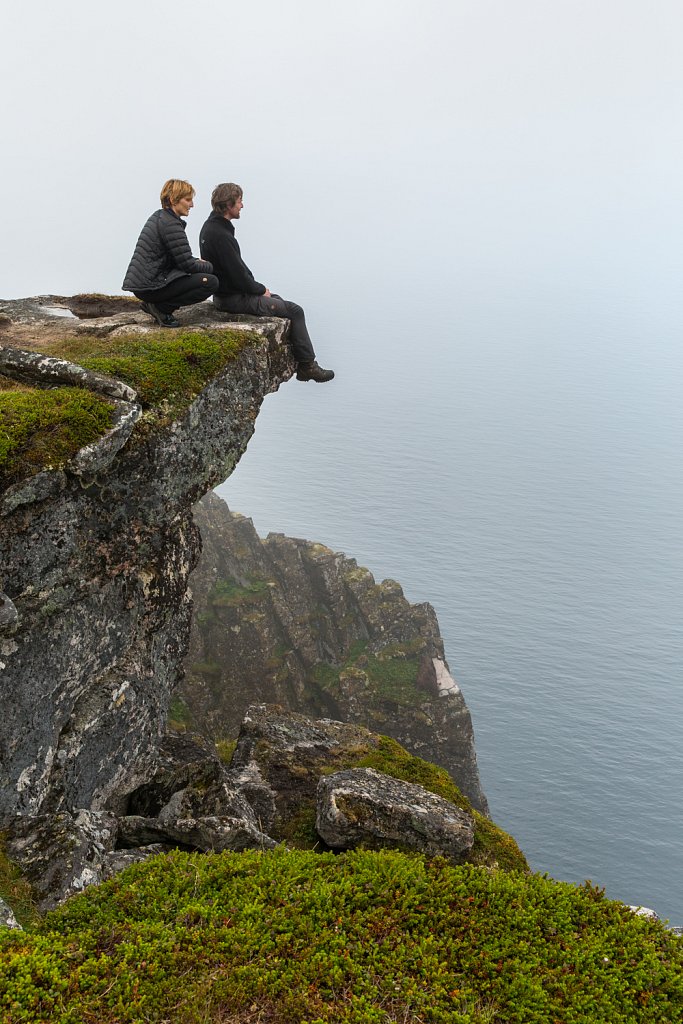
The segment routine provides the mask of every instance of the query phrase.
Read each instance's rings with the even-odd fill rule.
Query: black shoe
[[[162,327],[171,328],[176,328],[180,326],[180,322],[174,318],[172,314],[163,312],[151,302],[141,301],[141,307],[146,313],[154,318]]]
[[[312,380],[318,382],[326,382],[332,380],[335,376],[334,371],[320,367],[317,362],[315,360],[308,362],[302,362],[298,363],[296,376],[297,380],[304,381]]]

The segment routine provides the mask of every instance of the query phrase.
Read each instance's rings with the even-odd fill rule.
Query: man
[[[232,221],[240,218],[243,202],[243,188],[233,183],[223,183],[216,186],[211,197],[212,213],[201,229],[200,248],[202,258],[210,262],[219,281],[219,287],[213,298],[214,304],[220,311],[266,317],[282,317],[291,320],[290,340],[294,356],[297,361],[297,379],[303,381],[327,382],[334,378],[334,372],[318,366],[306,324],[304,311],[300,306],[273,293],[264,285],[256,281],[252,273],[242,259]]]

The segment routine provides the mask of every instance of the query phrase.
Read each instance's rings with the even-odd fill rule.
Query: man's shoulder
[[[234,229],[231,230],[231,225],[229,221],[222,217],[216,217],[212,215],[204,222],[200,232],[201,238],[208,239],[219,239],[227,241],[234,239]]]

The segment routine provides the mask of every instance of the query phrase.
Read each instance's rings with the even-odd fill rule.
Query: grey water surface
[[[437,609],[450,665],[472,710],[482,780],[495,820],[514,834],[535,869],[572,882],[590,878],[615,898],[652,907],[662,916],[683,924],[683,817],[681,735],[683,716],[683,484],[680,465],[683,442],[681,305],[676,295],[650,294],[607,279],[595,282],[587,274],[537,290],[535,280],[502,276],[462,283],[449,303],[380,303],[372,290],[330,306],[316,324],[320,360],[337,368],[337,380],[325,386],[291,382],[266,401],[249,448],[236,472],[218,491],[233,508],[253,517],[259,532],[277,531],[316,540],[354,556],[379,578],[397,578],[411,601],[430,600]]]

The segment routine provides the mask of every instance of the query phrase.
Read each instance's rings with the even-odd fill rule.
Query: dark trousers
[[[233,294],[229,295],[214,295],[213,303],[219,311],[265,317],[278,317],[290,319],[291,323],[289,338],[294,357],[299,362],[309,362],[315,359],[314,349],[307,329],[304,310],[298,304],[284,299],[278,295],[272,293],[270,297],[244,294]]]
[[[153,303],[161,312],[171,314],[181,306],[187,306],[204,301],[218,289],[219,285],[218,278],[212,274],[194,273],[173,280],[163,288],[133,292],[141,300]]]

